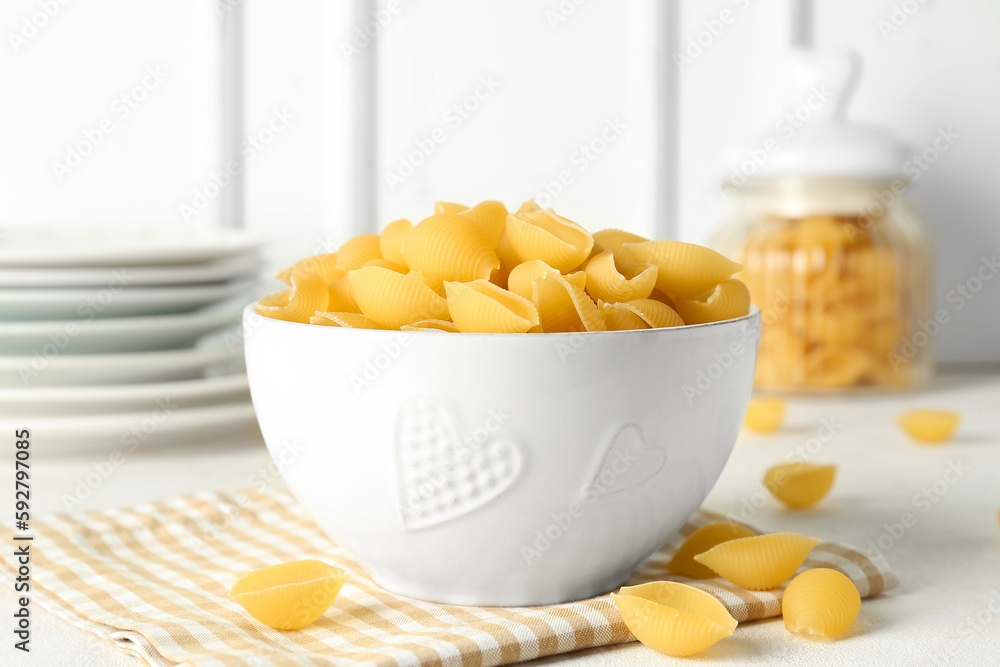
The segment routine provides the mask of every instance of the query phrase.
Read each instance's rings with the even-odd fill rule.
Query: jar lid
[[[793,54],[789,103],[774,132],[766,136],[752,149],[742,151],[738,161],[733,161],[729,180],[736,183],[761,178],[800,176],[851,177],[871,179],[902,178],[902,170],[909,153],[907,146],[884,128],[853,123],[845,119],[845,109],[858,79],[859,59],[852,53],[825,54],[809,51],[798,51]]]

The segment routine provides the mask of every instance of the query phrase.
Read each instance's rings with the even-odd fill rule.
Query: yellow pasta
[[[532,283],[547,273],[562,274],[541,260],[530,260],[515,266],[508,277],[507,289],[527,299],[532,299]],[[575,272],[564,276],[570,283],[581,289],[586,287],[586,274],[582,272]]]
[[[860,613],[861,603],[859,591],[850,578],[838,571],[827,568],[814,568],[801,573],[790,582],[782,597],[782,614],[786,630],[794,633],[814,635],[826,638],[836,637],[849,627]]]
[[[653,264],[658,268],[656,286],[659,290],[672,297],[694,299],[712,289],[742,269],[742,265],[733,262],[713,250],[697,245],[669,240],[660,240],[635,243],[622,243],[620,254],[625,261]]]
[[[595,300],[602,300],[610,303],[625,302],[649,297],[655,285],[657,272],[657,268],[650,264],[635,264],[616,262],[612,251],[603,251],[587,261],[585,271],[587,279],[586,291]]]
[[[602,304],[601,309],[607,316],[615,318],[616,325],[621,322],[633,323],[636,321],[615,311],[621,310],[632,314],[646,326],[643,327],[629,326],[626,328],[664,328],[684,325],[683,321],[679,314],[663,303],[652,299],[638,299],[629,302],[610,304]]]
[[[938,443],[943,442],[951,438],[958,425],[960,417],[957,413],[943,410],[922,409],[908,412],[898,417],[898,423],[907,434],[916,440],[929,443]]]
[[[462,333],[524,333],[539,324],[538,312],[532,302],[497,286],[485,280],[477,280],[465,283],[455,282],[445,282],[448,308],[453,321]]]
[[[738,623],[719,600],[710,594],[694,587],[674,582],[662,581],[633,586],[622,587],[617,594],[612,593],[612,598],[630,632],[644,645],[666,655],[681,657],[701,652],[723,639],[732,635]]]
[[[413,228],[412,224],[408,219],[402,218],[388,224],[383,229],[379,237],[379,246],[382,257],[396,265],[406,268],[406,263],[402,250],[405,239]]]
[[[329,253],[303,258],[289,267],[275,274],[277,278],[291,286],[291,274],[296,271],[317,273],[327,284],[346,275],[346,270],[337,267],[337,253]]]
[[[785,414],[785,403],[783,399],[775,397],[751,399],[744,418],[743,425],[750,430],[760,433],[771,433],[779,429],[783,422]]]
[[[334,312],[345,312],[360,313],[360,308],[353,295],[349,278],[347,275],[329,284],[327,289],[328,293],[328,302],[325,309]]]
[[[434,205],[434,214],[449,213],[456,214],[468,209],[469,207],[463,204],[448,202],[436,201]]]
[[[499,260],[485,233],[473,222],[456,214],[442,213],[431,216],[419,223],[408,235],[403,247],[404,260],[410,268],[447,281],[470,281],[479,279],[488,280],[499,265]]]
[[[859,383],[872,366],[872,355],[868,350],[859,347],[839,346],[831,346],[827,345],[814,348],[806,353],[804,385],[815,388],[830,388],[851,386]]]
[[[778,586],[792,576],[802,564],[810,551],[821,540],[792,533],[773,533],[724,542],[693,558],[729,581],[748,590],[768,590]]]
[[[542,332],[548,333],[563,332],[606,331],[607,327],[602,314],[587,294],[558,273],[550,272],[543,275],[532,283],[532,301],[536,307]]]
[[[445,296],[445,291],[443,281],[438,277],[427,275],[424,272],[416,270],[410,270],[409,275],[413,276],[428,286],[436,293],[443,297]]]
[[[371,329],[381,329],[377,324],[362,314],[346,312],[325,312],[317,311],[314,315],[310,317],[309,322],[316,325],[341,327],[346,328]]]
[[[381,257],[380,242],[380,236],[373,234],[364,234],[354,237],[343,244],[337,251],[337,265],[341,268],[348,271],[357,269],[370,260]]]
[[[521,204],[515,213],[515,215],[520,216],[530,213],[534,213],[542,210],[534,200],[527,200]]]
[[[504,204],[498,201],[488,200],[482,202],[471,208],[462,211],[458,214],[472,221],[485,233],[492,247],[496,248],[505,230],[508,212]]]
[[[633,233],[617,229],[604,229],[593,234],[594,242],[605,250],[610,251],[620,258],[622,258],[622,245],[626,243],[640,243],[647,242],[648,239]]]
[[[233,584],[229,592],[229,598],[241,605],[247,612],[261,623],[280,630],[293,630],[301,628],[317,620],[333,603],[350,575],[344,570],[316,560],[301,560],[255,570],[240,576]]]
[[[590,233],[576,223],[557,215],[550,209],[547,210],[508,216],[506,224],[506,235],[511,247],[521,262],[539,258],[560,272],[569,272],[579,266],[588,256],[593,245],[593,238]]]
[[[717,577],[716,573],[706,566],[694,560],[695,556],[705,552],[721,543],[736,539],[755,536],[756,532],[741,524],[723,521],[709,524],[697,529],[688,537],[665,567],[671,572],[692,578],[705,579]]]
[[[638,330],[651,328],[649,324],[636,314],[633,309],[625,307],[625,304],[610,304],[603,301],[599,301],[598,306],[605,318],[608,331]]]
[[[407,273],[406,268],[383,258],[375,258],[364,263],[360,268],[365,268],[375,266],[388,269],[400,273]]]
[[[458,327],[453,322],[442,320],[427,319],[415,322],[411,324],[403,325],[400,330],[407,331],[439,331],[455,333],[459,332]]]
[[[352,292],[363,314],[383,328],[397,329],[406,324],[425,319],[448,319],[448,311],[446,301],[415,277],[380,267],[369,267],[349,272],[348,276],[350,280]]]
[[[291,274],[292,289],[273,295],[265,300],[258,301],[255,305],[255,309],[258,314],[275,319],[308,324],[310,316],[318,310],[326,310],[329,298],[327,285],[321,276],[315,273],[304,271],[296,271]]]
[[[764,479],[764,486],[777,498],[788,506],[795,509],[804,509],[813,506],[825,497],[833,486],[837,469],[836,465],[819,465],[802,462],[792,462],[771,467],[766,473]]]
[[[707,299],[703,301],[678,298],[674,299],[677,311],[687,324],[700,324],[737,318],[747,315],[750,309],[750,295],[746,285],[737,279],[728,279],[719,284]]]

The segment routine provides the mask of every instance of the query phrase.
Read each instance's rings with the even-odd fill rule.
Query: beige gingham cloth
[[[248,666],[280,665],[501,665],[592,647],[633,641],[609,595],[567,604],[525,608],[466,607],[430,603],[395,595],[376,586],[362,568],[317,527],[287,492],[249,492],[241,494],[203,493],[122,510],[95,511],[77,516],[53,515],[32,522],[32,600],[76,626],[99,635],[153,665]],[[317,558],[346,569],[353,574],[332,606],[317,622],[298,631],[276,631],[257,622],[226,595],[235,578],[246,571],[293,560]],[[685,526],[679,535],[635,574],[630,584],[670,578],[690,583],[717,596],[740,622],[779,615],[782,590],[748,592],[718,579],[699,581],[670,576],[663,567],[686,536],[698,527],[725,517],[701,510]],[[852,548],[824,541],[814,548],[803,568],[832,567],[850,576],[864,598],[899,585],[883,559],[874,562]],[[3,576],[9,579],[15,570],[9,554],[3,559]],[[9,529],[3,542],[11,545]]]

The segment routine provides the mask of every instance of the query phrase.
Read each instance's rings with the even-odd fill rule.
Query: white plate
[[[257,278],[216,284],[154,287],[126,285],[116,285],[97,288],[14,288],[0,289],[0,320],[13,321],[57,319],[83,319],[167,314],[192,311],[240,294],[248,294],[260,284]]]
[[[169,445],[202,445],[237,439],[259,444],[260,438],[252,405],[246,402],[204,407],[158,407],[153,410],[107,414],[63,417],[0,419],[0,429],[8,430],[29,428],[31,436],[32,455],[79,453],[83,451],[119,451],[123,457],[148,448]]]
[[[176,224],[172,225],[101,227],[43,225],[21,226],[0,226],[0,267],[95,267],[195,263],[229,257],[258,249],[262,240],[257,234],[242,230]]]
[[[203,263],[143,266],[91,267],[68,268],[52,267],[43,268],[29,267],[0,268],[0,287],[104,287],[121,280],[131,285],[164,285],[220,282],[258,272],[265,262],[259,255],[251,253]]]
[[[43,356],[22,356],[0,357],[0,387],[55,387],[117,384],[189,379],[243,369],[243,351],[241,345],[232,349],[221,346],[162,351],[119,354],[70,355],[60,354],[47,358]]]
[[[70,354],[121,353],[173,349],[193,346],[201,337],[228,326],[239,324],[241,311],[244,304],[241,299],[239,305],[190,313],[141,317],[107,318],[83,320],[52,320],[17,322],[0,322],[0,355],[24,355],[47,354],[54,350]]]
[[[180,381],[127,385],[60,387],[0,388],[0,417],[22,417],[90,415],[104,413],[137,412],[154,410],[162,402],[170,405],[177,404],[181,407],[196,407],[248,401],[250,397],[246,374],[237,374]]]

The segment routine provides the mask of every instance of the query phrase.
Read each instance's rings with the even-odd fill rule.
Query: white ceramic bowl
[[[408,596],[447,603],[485,605],[537,605],[586,598],[622,585],[637,565],[665,544],[702,502],[718,478],[737,436],[751,391],[759,330],[759,312],[727,322],[653,330],[576,334],[457,334],[441,332],[403,333],[305,325],[261,318],[248,306],[244,315],[246,361],[254,405],[266,443],[290,489],[328,534],[357,558],[381,586]]]

